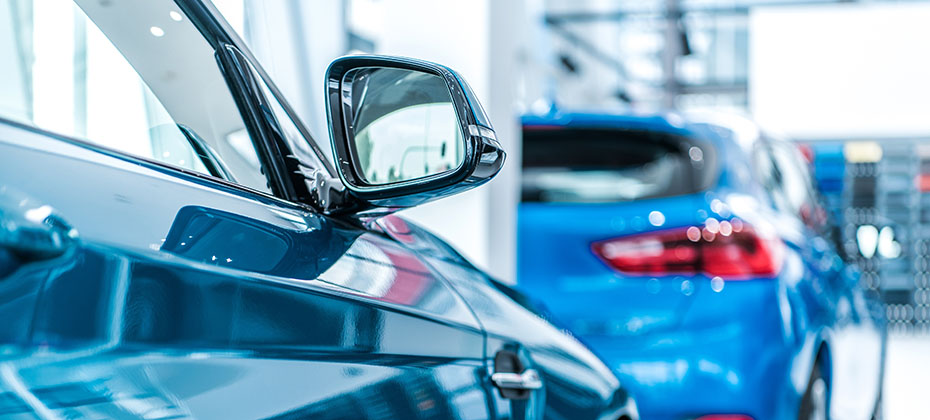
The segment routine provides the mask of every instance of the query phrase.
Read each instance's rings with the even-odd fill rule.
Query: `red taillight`
[[[780,271],[784,248],[783,243],[776,239],[764,238],[746,224],[736,219],[732,221],[713,222],[702,228],[696,226],[629,236],[597,242],[592,245],[593,252],[615,270],[634,275],[658,275],[679,274],[692,275],[698,273],[730,279],[743,279],[753,276],[774,276]]]
[[[917,176],[916,181],[918,188],[920,192],[930,192],[930,174],[922,173]]]
[[[796,147],[802,156],[805,160],[807,164],[811,164],[814,162],[815,154],[814,150],[810,145],[806,144],[796,143]]]

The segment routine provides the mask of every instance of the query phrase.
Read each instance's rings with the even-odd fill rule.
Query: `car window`
[[[752,157],[754,174],[767,194],[773,205],[778,211],[789,214],[795,214],[782,187],[782,175],[780,170],[776,165],[773,158],[770,146],[767,142],[760,141],[753,147]]]
[[[264,192],[271,192],[256,149],[217,64],[213,49],[172,0],[127,1],[63,0],[0,0],[0,76],[5,81],[0,88],[0,117],[25,123],[41,129],[80,139],[128,154],[227,179]]]
[[[813,180],[813,176],[809,165],[795,144],[779,141],[774,145],[774,156],[777,164],[782,168],[784,183],[785,194],[793,210],[808,226],[821,233],[828,233],[832,228],[825,206]]]
[[[257,81],[264,97],[269,105],[277,125],[282,131],[283,139],[301,166],[301,170],[306,175],[311,172],[320,171],[336,177],[334,169],[324,153],[331,153],[329,138],[327,134],[328,125],[324,120],[322,126],[315,127],[323,136],[314,137],[306,124],[307,120],[301,120],[282,92],[271,80],[266,70],[273,74],[276,68],[282,70],[276,80],[291,79],[294,74],[294,67],[290,61],[284,64],[275,61],[275,55],[271,53],[278,37],[282,36],[282,29],[276,25],[269,25],[270,19],[267,15],[269,9],[294,10],[302,8],[299,3],[272,6],[261,2],[244,2],[240,0],[212,0],[211,3],[219,14],[218,18],[224,19],[231,31],[229,35],[234,38],[239,38],[244,45],[257,54],[253,56],[247,51],[242,52],[251,58],[248,63],[250,71]],[[314,95],[304,95],[300,97],[290,97],[300,103],[314,100]],[[325,116],[325,112],[320,112],[320,116]],[[305,92],[302,88],[296,92]],[[316,84],[309,82],[311,86]]]
[[[713,148],[699,145],[679,137],[660,133],[588,128],[570,129],[557,129],[528,127],[524,129],[523,144],[522,202],[537,202],[589,203],[631,201],[693,193],[707,188],[714,181]]]
[[[799,214],[804,208],[812,206],[812,198],[810,188],[810,179],[806,173],[801,167],[801,156],[793,150],[788,145],[778,144],[774,144],[772,149],[774,160],[781,176],[780,181],[781,189],[784,195],[790,210],[795,214]]]
[[[316,188],[310,184],[313,180],[312,171],[322,171],[332,176],[336,176],[328,166],[327,162],[311,138],[306,128],[293,112],[289,112],[284,108],[285,104],[269,83],[268,79],[258,72],[256,68],[249,62],[249,70],[256,79],[263,96],[267,101],[276,126],[281,129],[281,135],[292,153],[299,163],[299,169],[304,175],[309,188]]]
[[[803,158],[793,145],[779,141],[772,141],[758,144],[754,152],[754,166],[760,181],[768,192],[776,208],[783,212],[797,217],[812,227],[819,228],[826,222],[826,215],[818,213],[823,212],[823,208],[818,202],[816,193],[814,189],[810,172],[804,164]]]

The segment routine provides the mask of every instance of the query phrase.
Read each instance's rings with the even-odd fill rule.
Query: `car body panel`
[[[512,351],[519,354],[524,365],[541,371],[544,384],[544,395],[533,395],[528,402],[515,403],[504,400],[496,392],[498,415],[505,418],[514,410],[523,410],[522,405],[545,407],[546,418],[596,418],[613,419],[638,417],[635,404],[603,363],[579,342],[540,317],[533,307],[524,307],[510,295],[513,291],[477,269],[453,249],[420,226],[389,215],[380,224],[388,234],[401,242],[411,243],[428,264],[442,274],[469,304],[487,334],[487,354],[492,355],[500,351]]]
[[[247,391],[262,398],[292,394],[288,403],[272,398],[264,404],[243,400],[241,406],[229,403],[229,410],[197,411],[197,404],[166,389],[159,397],[193,418],[252,418],[279,415],[295,410],[316,410],[331,397],[370,393],[381,387],[396,388],[393,399],[380,402],[394,410],[425,398],[435,404],[459,401],[468,406],[456,407],[454,412],[486,413],[485,391],[479,386],[484,370],[484,338],[479,324],[461,298],[412,253],[380,235],[346,227],[310,212],[269,205],[169,177],[144,166],[93,153],[82,160],[80,146],[59,147],[60,154],[39,148],[45,140],[35,133],[2,127],[0,135],[30,143],[30,147],[3,142],[0,151],[10,164],[4,166],[4,182],[25,189],[36,202],[49,203],[79,231],[79,245],[65,256],[17,271],[2,284],[18,291],[9,301],[30,302],[26,305],[4,305],[5,318],[24,328],[5,341],[6,365],[16,369],[25,386],[42,389],[63,385],[54,370],[72,371],[72,381],[86,374],[104,383],[88,392],[123,392],[103,379],[112,377],[152,388],[168,374],[175,385],[205,387],[198,392],[233,397]],[[260,380],[264,360],[271,369],[295,369],[281,381]],[[192,366],[191,355],[207,360],[217,359],[215,368]],[[430,389],[430,395],[417,397],[407,383],[421,383]],[[454,397],[443,388],[447,376],[459,378]],[[438,406],[426,418],[444,418],[454,408]],[[124,377],[131,371],[146,372],[152,365],[160,367],[134,381]],[[73,193],[89,189],[60,180],[77,179],[78,173],[82,184],[97,186],[84,194]],[[56,169],[44,178],[35,161]],[[316,375],[325,372],[329,379],[322,383]],[[175,190],[185,194],[151,194]],[[121,416],[139,415],[132,411],[121,411]],[[105,224],[98,218],[112,213]],[[210,380],[211,368],[218,378]]]

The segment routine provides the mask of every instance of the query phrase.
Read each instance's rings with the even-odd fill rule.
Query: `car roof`
[[[684,124],[683,119],[676,114],[629,114],[598,112],[558,112],[546,115],[527,115],[522,118],[523,127],[540,127],[551,126],[564,128],[577,127],[588,127],[617,128],[637,130],[666,132],[672,134],[687,135],[691,133]]]
[[[558,111],[543,115],[524,115],[521,120],[523,128],[536,127],[567,128],[610,128],[659,132],[696,138],[708,141],[717,147],[727,147],[734,144],[745,151],[750,150],[755,142],[763,136],[762,132],[758,125],[747,117],[738,115],[706,112],[700,113],[678,113],[674,112],[656,113],[614,113],[601,111],[591,112],[569,112]]]

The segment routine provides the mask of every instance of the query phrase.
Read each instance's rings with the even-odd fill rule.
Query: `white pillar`
[[[498,177],[487,186],[489,198],[487,209],[489,215],[487,227],[489,234],[487,267],[491,273],[505,282],[516,283],[516,224],[517,208],[520,198],[520,182],[522,155],[522,136],[519,118],[517,83],[522,65],[526,61],[520,59],[526,41],[521,36],[527,32],[521,25],[526,25],[526,10],[523,1],[513,0],[503,1],[493,1],[489,2],[489,28],[488,51],[489,61],[486,69],[490,91],[485,104],[498,138],[508,154],[508,160]]]

